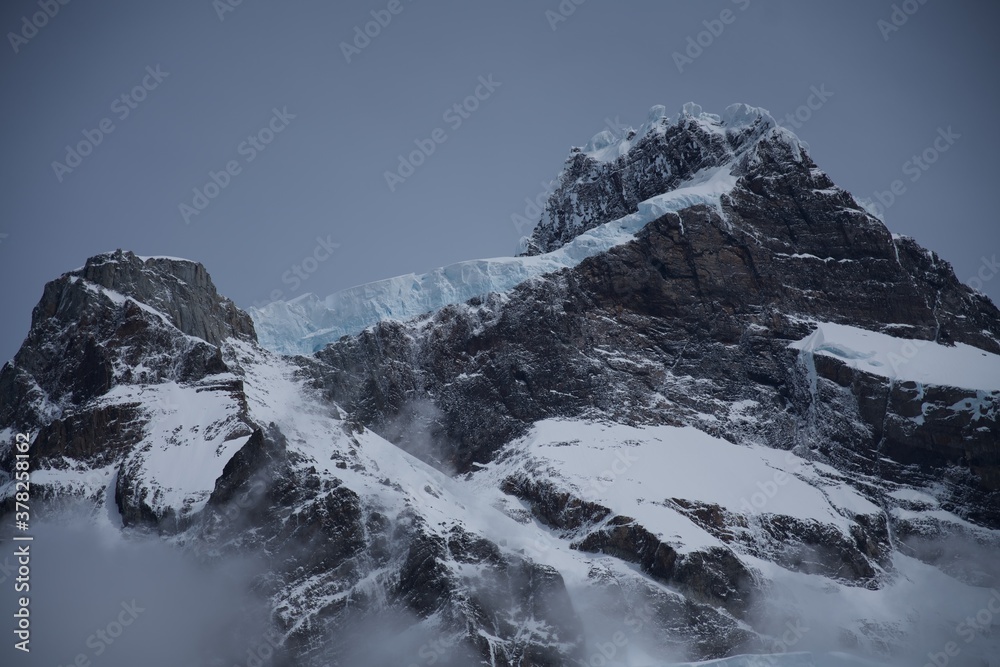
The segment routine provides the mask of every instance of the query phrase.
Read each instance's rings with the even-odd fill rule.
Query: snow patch
[[[952,347],[925,340],[900,338],[847,325],[821,322],[813,333],[799,341],[792,343],[790,347],[804,352],[835,358],[851,368],[900,382],[913,382],[923,385],[949,386],[964,389],[994,391],[1000,390],[1000,356],[960,343]]]
[[[879,514],[880,509],[845,485],[824,489],[811,463],[791,453],[756,445],[743,447],[712,436],[693,427],[657,426],[640,427],[583,421],[551,419],[538,422],[527,436],[511,445],[512,454],[473,473],[484,488],[501,486],[502,480],[512,475],[540,476],[573,492],[577,497],[605,506],[617,515],[630,517],[682,552],[724,545],[673,507],[672,498],[716,505],[734,513],[764,512],[833,525],[849,536],[851,521],[844,515]]]

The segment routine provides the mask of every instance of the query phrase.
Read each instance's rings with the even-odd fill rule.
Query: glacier
[[[312,293],[248,309],[263,347],[282,354],[310,355],[343,336],[356,334],[381,321],[410,319],[450,305],[492,293],[504,293],[527,280],[578,265],[581,261],[632,240],[637,232],[657,218],[697,205],[709,206],[722,214],[722,198],[732,191],[747,162],[760,159],[753,153],[758,141],[774,139],[786,145],[794,159],[801,161],[803,144],[792,132],[778,125],[767,110],[743,104],[729,105],[721,115],[704,112],[699,105],[687,102],[675,116],[668,116],[664,105],[653,105],[640,129],[623,128],[623,137],[608,129],[597,134],[583,147],[573,149],[573,153],[582,153],[593,165],[620,160],[647,138],[662,136],[672,127],[691,122],[706,136],[739,137],[722,163],[705,164],[669,190],[639,202],[634,212],[584,231],[556,249],[542,254],[487,258],[460,262],[419,274],[411,273],[347,288],[322,297]],[[568,166],[560,175],[560,180],[572,179]],[[543,215],[538,226],[553,223]],[[577,183],[588,177],[578,176]]]
[[[730,166],[703,169],[676,189],[641,202],[636,212],[592,229],[552,252],[533,256],[502,257],[464,261],[421,274],[412,273],[361,285],[336,292],[322,299],[310,292],[288,301],[276,301],[258,308],[248,309],[262,347],[281,354],[310,355],[343,336],[356,334],[383,320],[405,320],[491,293],[503,293],[528,280],[578,265],[583,260],[630,241],[647,224],[665,215],[698,205],[704,205],[720,211],[722,198],[734,189],[737,179]]]

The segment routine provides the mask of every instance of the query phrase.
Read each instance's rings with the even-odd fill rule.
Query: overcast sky
[[[122,247],[144,255],[176,255],[204,262],[221,291],[242,306],[311,291],[322,295],[360,283],[462,260],[512,254],[521,233],[510,220],[558,174],[571,146],[583,144],[610,122],[640,126],[652,104],[664,104],[672,114],[690,100],[717,114],[734,101],[765,107],[809,144],[813,159],[841,186],[867,199],[900,183],[884,218],[893,232],[911,235],[952,263],[962,281],[993,274],[982,262],[1000,253],[996,213],[998,23],[1000,8],[995,3],[930,0],[883,1],[707,0],[696,2],[560,0],[348,2],[237,0],[69,2],[48,19],[36,0],[8,0],[0,10],[3,159],[0,165],[0,279],[3,283],[0,360],[14,356],[45,283],[100,252]],[[384,175],[438,130],[434,153],[391,190]],[[281,278],[307,257],[326,255],[318,240],[339,246],[299,284]],[[445,112],[478,91],[482,99],[472,113]],[[982,290],[1000,302],[1000,277],[982,282]],[[210,171],[224,187],[208,187],[211,200],[195,198],[211,180]],[[934,164],[907,162],[927,151]],[[66,155],[83,141],[79,156]]]

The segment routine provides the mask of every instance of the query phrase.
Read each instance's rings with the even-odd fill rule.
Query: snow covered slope
[[[792,348],[837,359],[852,368],[900,382],[913,382],[923,385],[936,385],[991,392],[1000,392],[1000,356],[963,343],[949,346],[926,340],[900,338],[847,325],[824,322],[818,323],[815,331],[808,337],[791,345]]]
[[[108,404],[127,404],[141,401],[149,416],[144,435],[134,451],[122,464],[122,469],[135,485],[147,493],[146,504],[160,517],[171,511],[181,518],[202,511],[227,463],[250,439],[251,430],[241,418],[238,398],[219,388],[236,379],[230,374],[209,377],[199,383],[183,386],[173,382],[138,388],[117,387],[104,397]]]
[[[239,400],[226,390],[235,378],[227,373],[208,377],[199,382],[181,385],[174,381],[144,386],[119,385],[92,404],[91,408],[97,411],[135,410],[141,416],[141,435],[131,452],[116,466],[92,467],[86,461],[64,457],[55,465],[41,467],[33,473],[34,484],[50,493],[72,497],[102,497],[106,488],[122,502],[142,502],[155,517],[186,520],[202,511],[227,463],[249,441],[250,429],[240,415]],[[0,498],[9,491],[9,487],[0,487]]]
[[[598,553],[588,559],[591,570],[610,555],[629,561],[648,574],[654,569],[637,557],[645,540],[658,540],[678,554],[675,572],[687,561],[707,562],[721,553],[733,554],[751,574],[762,592],[755,597],[749,622],[771,635],[772,652],[693,664],[717,667],[880,667],[891,664],[922,664],[928,653],[940,653],[944,643],[972,612],[986,608],[999,593],[953,577],[910,556],[895,552],[867,583],[845,575],[847,567],[834,565],[835,555],[797,542],[811,532],[841,535],[846,548],[885,514],[875,494],[830,466],[762,446],[737,445],[688,427],[634,427],[618,424],[559,419],[538,422],[527,436],[512,443],[497,459],[466,478],[478,497],[516,517],[527,507],[532,516],[549,519],[545,534],[529,546],[530,553],[559,567],[573,590],[586,585],[587,579],[574,579],[575,567],[551,556],[570,544],[574,550]],[[961,650],[965,664],[1000,665],[1000,638],[995,634],[974,635],[967,631]],[[674,665],[646,652],[627,634],[609,664],[661,666]],[[892,650],[896,658],[885,662],[848,653],[822,653],[848,636],[862,655],[878,656],[905,636],[906,641]],[[576,502],[577,511],[589,505],[610,510],[575,523],[567,520]],[[929,497],[902,485],[889,494],[894,497]],[[597,542],[591,538],[603,531],[619,532],[613,541]],[[782,552],[802,548],[803,561],[783,559]],[[610,628],[594,628],[595,637],[613,638],[614,623]],[[929,595],[942,601],[928,614],[923,603]],[[594,651],[607,655],[610,642],[595,642]],[[936,510],[954,525],[962,521],[949,513]],[[669,587],[686,589],[679,577]],[[714,473],[692,475],[695,470]]]
[[[681,553],[726,544],[692,521],[681,501],[691,501],[736,513],[756,514],[764,511],[805,521],[822,522],[850,537],[851,518],[860,515],[879,515],[881,509],[853,490],[834,479],[827,480],[822,468],[794,454],[760,446],[738,446],[691,427],[666,426],[639,428],[623,425],[560,420],[548,420],[536,423],[529,436],[511,446],[511,453],[474,475],[486,478],[485,488],[502,488],[504,479],[517,475],[541,478],[563,487],[583,500],[605,506],[616,515],[631,517]],[[727,461],[727,466],[711,476],[692,476],[689,471],[712,469],[714,461]],[[762,497],[762,487],[771,493]]]
[[[866,585],[819,566],[790,565],[779,557],[798,537],[776,537],[775,528],[801,536],[797,526],[840,534],[846,546],[858,538],[860,524],[877,523],[884,510],[829,466],[763,446],[741,446],[688,427],[638,427],[582,420],[552,419],[537,423],[528,436],[513,442],[497,460],[466,476],[449,477],[366,429],[352,432],[290,361],[242,342],[233,344],[226,354],[244,375],[249,413],[256,422],[276,425],[284,435],[296,470],[318,479],[319,488],[348,488],[368,511],[391,517],[417,516],[430,538],[450,542],[457,532],[490,541],[509,559],[525,558],[559,572],[587,633],[581,656],[606,655],[618,632],[628,632],[609,665],[740,667],[879,667],[888,664],[843,653],[823,653],[835,633],[848,631],[864,654],[879,654],[883,642],[932,631],[935,638],[961,622],[963,609],[977,608],[986,590],[957,581],[914,559],[895,555],[889,572],[879,570],[879,585]],[[608,620],[587,610],[609,579],[640,596],[663,595],[685,603],[686,584],[650,577],[620,549],[614,552],[588,545],[588,537],[620,523],[623,516],[677,551],[680,563],[733,554],[754,577],[762,592],[748,620],[763,633],[763,644],[783,653],[740,656],[704,663],[679,663],[690,647],[683,642],[651,648],[649,632],[632,631],[620,618]],[[356,577],[346,580],[323,573],[295,577],[271,600],[292,635],[322,625],[324,617],[344,602],[364,597],[393,570],[361,568]],[[558,527],[542,521],[544,514],[512,490],[527,479],[548,485],[547,495],[562,494],[611,511],[595,523]],[[490,578],[489,569],[455,553],[440,563],[461,587]],[[949,598],[930,619],[908,613],[908,603],[933,591]],[[1000,649],[997,639],[985,637],[963,650],[966,658],[983,658]],[[715,621],[720,636],[751,627],[723,612]],[[547,631],[532,618],[523,618],[519,642],[533,636],[542,642]],[[309,499],[292,508],[295,522],[308,515],[315,501]],[[432,617],[421,623],[423,633],[441,632],[448,628]],[[511,645],[501,637],[487,636],[493,651],[506,652]],[[893,494],[907,498],[921,492],[900,486]],[[691,475],[694,470],[717,470],[717,475]]]

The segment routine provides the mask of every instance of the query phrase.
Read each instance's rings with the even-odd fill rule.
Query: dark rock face
[[[104,463],[111,462],[142,438],[142,415],[126,406],[108,406],[70,415],[64,419],[57,419],[40,427],[33,448],[35,456],[45,460],[67,456],[74,459],[84,459]]]
[[[891,541],[884,515],[858,515],[854,517],[857,522],[852,531],[853,539],[849,539],[829,525],[816,521],[805,521],[788,516],[764,513],[751,517],[731,513],[718,506],[681,499],[672,499],[672,505],[698,525],[725,543],[734,545],[747,553],[775,562],[792,571],[821,574],[829,578],[849,581],[856,585],[877,587],[880,570],[891,568]],[[761,529],[757,534],[749,530],[752,521]]]
[[[131,253],[119,251],[91,258],[82,269],[66,274],[130,297],[168,316],[171,323],[184,333],[201,339],[214,346],[231,337],[249,340],[256,340],[252,322],[247,314],[237,308],[233,302],[219,295],[208,273],[201,264],[189,261],[166,258],[150,258],[143,260]],[[63,297],[59,285],[47,289],[33,318],[48,318],[58,314]]]
[[[818,376],[830,383],[825,390],[832,396],[827,405],[835,405],[845,399],[871,429],[871,438],[877,445],[877,450],[898,464],[932,470],[958,466],[967,470],[979,480],[977,486],[982,492],[992,494],[998,491],[998,474],[1000,467],[997,445],[1000,440],[996,416],[1000,405],[1000,394],[949,387],[920,385],[914,382],[890,382],[850,368],[834,359],[817,356],[815,365]],[[842,445],[864,455],[851,441],[845,440]],[[832,411],[820,406],[823,416],[832,416]]]
[[[563,530],[577,531],[587,526],[600,523],[612,513],[609,509],[598,504],[586,501],[558,489],[546,481],[526,476],[505,478],[501,485],[502,491],[528,502],[533,515],[547,525]]]
[[[33,312],[30,332],[17,356],[0,370],[0,422],[27,429],[44,419],[37,406],[42,405],[53,413],[103,395],[115,384],[155,383],[172,379],[186,383],[226,370],[217,346],[225,338],[256,340],[251,320],[230,301],[218,295],[204,267],[193,262],[152,258],[144,261],[128,251],[92,257],[84,267],[47,284],[42,297]]]
[[[824,249],[807,246],[807,250],[837,252],[845,262],[786,257],[738,230],[744,205],[763,219],[758,196],[742,192],[733,197],[725,221],[706,209],[693,209],[651,223],[636,241],[589,260],[544,282],[523,285],[507,300],[488,298],[473,309],[450,307],[431,317],[435,326],[418,329],[390,322],[329,347],[317,355],[331,368],[318,379],[333,398],[375,429],[407,411],[413,395],[429,396],[442,415],[439,435],[452,444],[446,456],[462,471],[474,462],[486,462],[503,445],[532,422],[549,416],[598,414],[646,423],[682,423],[694,410],[716,414],[715,401],[761,400],[777,409],[759,428],[775,446],[788,448],[797,442],[797,419],[808,412],[810,397],[796,396],[805,379],[789,342],[805,337],[811,329],[802,318],[841,322],[887,331],[880,314],[883,303],[909,303],[892,314],[891,322],[930,340],[965,342],[994,352],[998,345],[982,331],[1000,335],[996,308],[951,277],[948,282],[923,288],[894,258],[898,242],[857,208],[844,211],[845,220],[863,229],[853,232],[858,246],[830,247],[844,241],[839,231]],[[858,386],[862,417],[881,436],[882,415],[870,405],[871,391]],[[935,308],[939,295],[961,308],[956,314]],[[600,351],[627,351],[628,361],[606,360]],[[781,235],[792,223],[778,218],[769,232]],[[712,379],[708,389],[678,379],[683,377]],[[650,403],[656,391],[666,397],[671,407]],[[880,441],[870,433],[862,440],[870,450]],[[791,201],[783,205],[795,211],[807,205]],[[887,385],[883,378],[868,378],[870,383]],[[924,256],[925,269],[934,258]],[[988,442],[989,432],[976,437]]]
[[[619,516],[611,520],[603,527],[589,534],[574,546],[583,551],[608,554],[637,564],[654,579],[667,584],[674,584],[695,600],[722,607],[738,617],[746,616],[752,589],[750,583],[752,576],[745,566],[727,549],[717,549],[681,556],[674,549],[657,538],[633,519]]]

